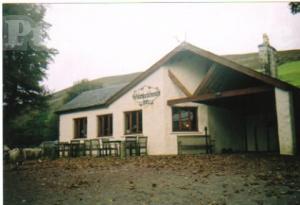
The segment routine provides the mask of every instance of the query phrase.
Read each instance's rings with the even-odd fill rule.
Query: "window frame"
[[[108,113],[110,114],[97,115],[97,136],[100,137],[109,137],[113,136],[113,115],[112,113]],[[108,135],[101,135],[101,131],[100,121],[101,117],[103,119],[105,117],[109,117],[109,116],[111,117],[110,122],[109,120],[110,124],[108,123],[109,124],[111,128],[110,129],[110,133],[108,133]],[[102,125],[104,123],[102,122],[101,122]],[[104,132],[102,133],[104,134]]]
[[[172,132],[197,132],[199,131],[198,120],[198,106],[172,106],[171,109],[171,118],[172,128]],[[195,129],[188,130],[184,130],[177,128],[180,130],[175,130],[174,128],[174,124],[173,120],[174,110],[175,108],[188,109],[195,109],[196,118],[195,121]]]
[[[125,111],[124,114],[124,135],[138,134],[142,134],[143,132],[143,111],[141,110],[133,110],[131,111]],[[132,118],[133,120],[132,116],[132,113],[136,113],[137,128],[137,132],[133,132],[132,129]],[[125,115],[130,114],[130,126],[128,127],[131,127],[129,130],[131,131],[129,132],[127,132],[127,116]],[[139,124],[140,120],[139,111],[141,114],[141,124]]]
[[[85,139],[87,138],[88,128],[88,118],[86,117],[81,117],[77,118],[74,118],[73,120],[74,132],[73,139]],[[80,124],[81,120],[85,120],[83,122],[83,130],[84,128],[84,123],[85,125],[85,136],[81,136],[80,133]]]

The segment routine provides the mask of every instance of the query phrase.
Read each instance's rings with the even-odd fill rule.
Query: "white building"
[[[178,140],[188,144],[198,143],[194,137],[204,135],[204,128],[208,126],[208,133],[214,141],[214,151],[218,153],[225,149],[229,149],[233,151],[277,151],[283,154],[295,154],[300,137],[299,122],[300,89],[289,84],[229,60],[224,57],[216,55],[187,43],[182,43],[156,63],[129,83],[102,88],[85,92],[80,95],[62,107],[58,112],[60,119],[59,141],[69,141],[75,138],[83,139],[107,137],[111,139],[119,139],[124,140],[125,135],[143,135],[148,137],[148,151],[149,155],[172,154],[178,154]]]

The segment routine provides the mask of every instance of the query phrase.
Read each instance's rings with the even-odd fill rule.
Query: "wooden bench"
[[[212,154],[213,150],[213,139],[212,141],[210,135],[204,134],[196,134],[194,135],[179,135],[177,136],[178,150],[178,154],[199,154],[203,153],[204,150],[206,154]]]

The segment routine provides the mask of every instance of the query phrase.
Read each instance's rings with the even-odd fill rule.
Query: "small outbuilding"
[[[110,86],[84,92],[63,106],[57,111],[60,120],[59,141],[69,141],[73,139],[106,138],[122,140],[129,135],[142,135],[148,137],[148,151],[149,155],[176,154],[180,152],[180,144],[198,145],[201,138],[205,133],[205,127],[213,143],[213,151],[217,153],[228,150],[235,152],[254,151],[265,151],[291,155],[296,154],[300,146],[300,89],[277,78],[276,59],[276,50],[270,46],[266,35],[263,43],[259,47],[259,52],[249,56],[250,60],[245,58],[239,63],[235,60],[239,55],[220,56],[207,51],[185,42],[181,44],[129,83]]]

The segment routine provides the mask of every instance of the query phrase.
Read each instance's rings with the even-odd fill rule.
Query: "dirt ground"
[[[28,161],[18,170],[9,170],[5,166],[4,177],[4,205],[22,204],[39,205],[58,205],[62,204],[71,205],[83,205],[87,204],[96,205],[113,204],[146,205],[150,204],[157,205],[164,204],[168,205],[185,204],[202,205],[217,204],[221,205],[230,204],[256,204],[260,205],[267,204],[285,205],[300,204],[300,159],[296,157],[285,157],[276,155],[258,154],[236,154],[232,155],[171,156],[132,157],[127,159],[109,158],[92,158],[86,157],[67,159],[32,161]]]

